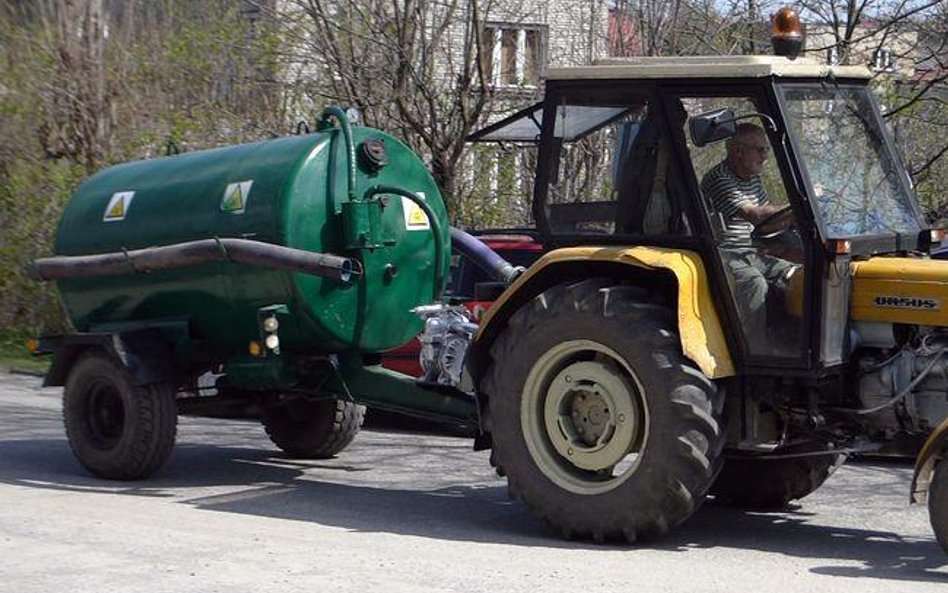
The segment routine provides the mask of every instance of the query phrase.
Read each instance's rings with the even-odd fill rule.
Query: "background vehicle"
[[[290,455],[319,457],[339,453],[356,434],[365,404],[476,429],[475,448],[493,448],[491,459],[517,496],[566,537],[631,541],[658,537],[690,516],[710,492],[719,500],[754,508],[776,508],[817,489],[849,451],[863,450],[897,432],[931,434],[920,456],[913,494],[921,497],[931,483],[930,514],[939,542],[947,543],[944,446],[948,437],[947,326],[948,269],[924,256],[943,236],[925,224],[873,98],[866,68],[826,66],[778,57],[643,58],[549,72],[544,101],[475,135],[478,141],[539,142],[533,211],[546,253],[520,276],[479,242],[455,234],[456,246],[508,286],[475,327],[459,307],[441,302],[449,261],[445,214],[436,188],[418,159],[381,131],[349,127],[340,111],[330,112],[340,126],[306,137],[109,169],[86,182],[65,212],[55,258],[37,262],[37,275],[62,278],[59,288],[80,334],[59,339],[47,384],[63,384],[67,433],[77,458],[93,473],[110,478],[145,478],[168,457],[174,438],[175,406],[211,405],[193,380],[212,369],[219,374],[216,398],[259,400],[271,439]],[[735,136],[738,119],[760,122],[772,154],[762,182],[774,201],[787,206],[755,226],[753,250],[777,252],[798,267],[752,312],[734,280],[732,237],[699,181],[723,156],[722,142]],[[381,368],[381,353],[409,340],[421,329],[410,309],[424,317],[424,382]],[[167,225],[163,217],[182,205],[184,195],[195,216]]]

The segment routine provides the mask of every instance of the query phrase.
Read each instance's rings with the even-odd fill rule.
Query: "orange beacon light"
[[[784,56],[792,60],[796,58],[802,49],[803,43],[802,27],[798,13],[791,8],[786,7],[779,10],[773,17],[771,41],[775,55]]]

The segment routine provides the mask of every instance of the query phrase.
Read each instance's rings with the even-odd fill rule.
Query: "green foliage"
[[[49,357],[38,357],[31,354],[27,346],[27,341],[36,336],[22,331],[0,331],[0,371],[13,370],[43,373],[48,369],[50,362]]]
[[[275,27],[261,20],[252,24],[242,10],[243,3],[178,0],[129,0],[126,12],[104,15],[110,33],[97,53],[76,36],[78,24],[62,17],[67,10],[83,10],[84,3],[59,4],[51,14],[0,6],[0,37],[5,51],[0,54],[0,317],[1,330],[33,335],[68,330],[53,284],[30,280],[22,270],[32,259],[52,254],[56,227],[67,199],[90,170],[123,161],[164,156],[169,139],[184,151],[271,137],[289,129],[286,105],[276,82],[276,63],[283,46]],[[91,71],[102,74],[98,86],[88,84]]]
[[[51,284],[35,282],[26,275],[25,268],[33,259],[50,254],[55,231],[64,205],[70,193],[84,173],[80,166],[54,161],[30,161],[22,159],[9,164],[2,178],[0,189],[0,221],[4,221],[0,241],[0,295],[3,305],[0,309],[0,327],[34,331],[63,331],[67,323],[60,309],[54,288]]]

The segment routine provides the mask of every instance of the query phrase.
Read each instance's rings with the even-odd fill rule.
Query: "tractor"
[[[818,488],[850,453],[869,452],[892,440],[924,441],[912,486],[913,501],[928,495],[932,523],[942,547],[948,548],[948,461],[943,461],[948,440],[948,267],[927,255],[945,236],[927,224],[869,86],[871,71],[861,66],[830,66],[784,56],[607,59],[589,67],[553,69],[548,73],[544,100],[474,134],[470,140],[527,146],[537,154],[532,211],[548,253],[519,277],[483,317],[468,361],[483,405],[496,469],[507,477],[510,489],[567,536],[632,540],[659,535],[689,516],[709,493],[718,501],[753,509],[778,509]],[[754,222],[740,219],[721,192],[749,201],[749,194],[765,195],[768,205]],[[717,173],[749,151],[757,170],[723,178]],[[775,48],[797,32],[776,34]]]

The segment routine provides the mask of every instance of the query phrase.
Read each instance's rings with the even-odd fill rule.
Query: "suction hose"
[[[214,238],[136,250],[77,256],[59,256],[34,260],[27,270],[32,278],[45,281],[63,278],[97,277],[144,273],[160,270],[179,268],[206,263],[224,261],[290,271],[329,278],[345,283],[362,274],[361,264],[356,260],[333,255],[306,251],[253,240],[230,238]]]
[[[450,230],[453,247],[471,260],[498,281],[508,285],[514,281],[523,271],[522,267],[513,265],[504,259],[483,242],[472,235],[452,226]]]

